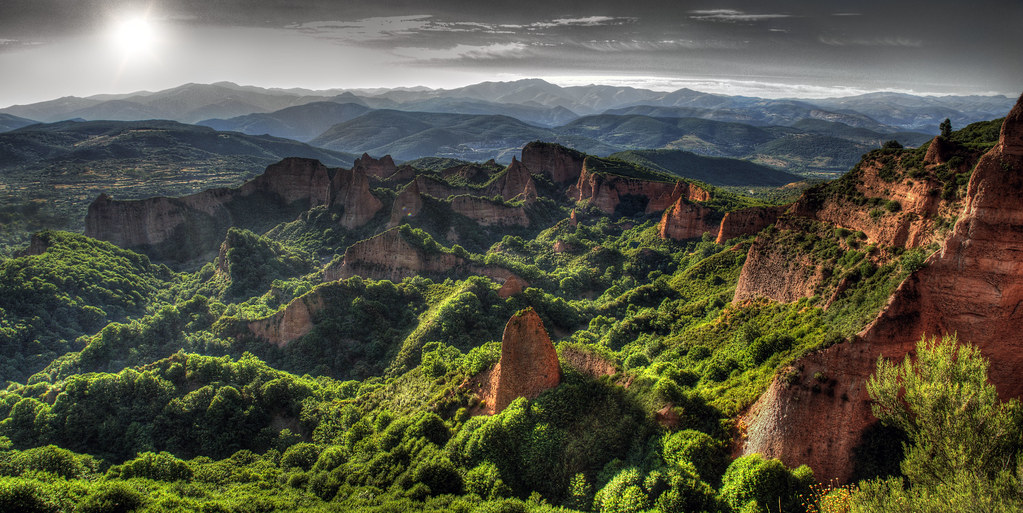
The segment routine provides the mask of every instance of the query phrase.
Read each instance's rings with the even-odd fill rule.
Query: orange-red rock
[[[850,343],[839,344],[806,356],[794,363],[797,371],[790,385],[777,379],[746,415],[747,435],[740,451],[781,458],[787,465],[810,464],[818,479],[849,479],[853,469],[853,448],[857,446],[865,429],[873,423],[864,382],[874,369],[877,357],[902,358],[922,336],[958,334],[960,341],[975,344],[990,361],[989,378],[1002,398],[1023,396],[1023,201],[1023,97],[1003,125],[1000,143],[983,157],[973,171],[962,213],[951,235],[923,268],[903,281],[876,319]],[[827,386],[814,393],[813,375],[825,376]]]
[[[311,332],[314,326],[313,319],[314,315],[323,309],[323,300],[317,293],[310,293],[295,299],[282,310],[269,317],[249,322],[248,327],[250,332],[256,337],[279,347],[283,347]]]
[[[369,191],[369,181],[365,172],[359,169],[346,170],[338,168],[331,182],[331,205],[340,205],[343,209],[340,224],[349,230],[363,225],[375,216],[382,207],[382,202]]]
[[[953,150],[951,143],[942,137],[938,136],[931,140],[928,146],[923,162],[926,164],[938,165],[947,163]]]
[[[532,173],[548,175],[555,184],[569,184],[577,181],[581,172],[585,155],[580,152],[553,143],[531,142],[522,149],[522,164]]]
[[[465,216],[482,226],[530,226],[529,218],[522,206],[511,206],[495,202],[489,199],[475,196],[462,195],[451,198],[451,207],[454,212]]]
[[[476,265],[459,256],[444,252],[428,252],[408,242],[402,234],[400,228],[393,228],[365,240],[355,243],[347,249],[342,259],[327,266],[324,270],[324,281],[333,281],[358,276],[380,280],[385,279],[398,283],[405,278],[420,275],[430,277],[483,275],[499,281],[506,281],[513,273],[501,267]]]
[[[515,275],[511,275],[502,285],[498,292],[498,296],[502,298],[508,298],[520,294],[524,289],[528,287],[528,283]]]
[[[716,240],[716,244],[723,244],[732,238],[755,234],[777,221],[779,215],[787,209],[788,205],[772,207],[751,207],[726,213],[720,223]]]
[[[589,157],[584,164],[576,184],[569,189],[568,194],[572,201],[586,201],[606,213],[614,213],[623,199],[628,198],[640,201],[645,213],[651,213],[663,211],[681,198],[694,201],[706,201],[709,197],[709,193],[700,187],[683,182],[660,182],[595,172],[587,164]]]
[[[669,209],[665,210],[659,223],[658,232],[661,238],[669,238],[679,240],[697,238],[708,232],[716,233],[720,224],[718,216],[714,210],[691,202],[681,196]]]
[[[254,204],[258,205],[264,216],[290,220],[297,212],[319,205],[341,206],[344,212],[340,223],[348,229],[360,226],[373,217],[383,204],[370,193],[365,173],[341,169],[332,170],[313,159],[289,158],[268,167],[263,174],[237,188],[219,188],[177,198],[158,197],[141,200],[116,200],[102,193],[90,206],[85,221],[85,235],[146,253],[154,259],[181,263],[196,259],[208,259],[214,255],[230,226],[245,226]]]
[[[502,339],[500,360],[495,369],[497,378],[493,401],[493,412],[498,413],[519,397],[534,398],[544,391],[555,387],[560,383],[561,373],[557,354],[540,317],[533,309],[529,308],[513,315],[506,325]]]

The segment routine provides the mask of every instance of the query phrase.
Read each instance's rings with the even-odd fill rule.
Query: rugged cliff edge
[[[340,225],[350,229],[360,226],[373,217],[383,204],[369,192],[369,182],[364,172],[357,170],[329,169],[314,159],[289,158],[268,167],[263,174],[237,188],[214,189],[178,198],[159,197],[140,200],[117,201],[103,193],[89,207],[85,222],[85,235],[144,253],[157,261],[179,263],[212,258],[229,227],[233,226],[260,230],[293,218],[299,213],[315,206],[324,205],[341,208]]]
[[[1003,123],[998,144],[982,157],[972,172],[960,217],[939,251],[929,258],[925,267],[910,275],[898,288],[874,321],[853,340],[808,355],[795,362],[788,377],[776,379],[745,416],[746,433],[738,449],[744,453],[760,452],[768,457],[779,457],[789,466],[808,464],[814,469],[816,479],[851,479],[855,466],[855,449],[862,443],[865,430],[876,422],[871,413],[864,381],[874,370],[877,357],[902,358],[922,336],[958,334],[960,341],[974,343],[992,363],[988,376],[1002,398],[1023,396],[1023,201],[1023,96]],[[906,244],[915,243],[911,235],[903,239]]]
[[[383,279],[399,282],[405,278],[420,275],[432,277],[483,275],[504,283],[514,274],[504,268],[478,265],[461,256],[441,250],[439,247],[428,250],[410,241],[404,233],[402,227],[390,229],[368,239],[355,243],[346,250],[343,258],[332,263],[323,270],[324,281],[333,281],[358,275],[366,278]]]

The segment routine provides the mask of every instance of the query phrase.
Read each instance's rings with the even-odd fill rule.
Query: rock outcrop
[[[529,284],[517,276],[512,274],[504,283],[498,291],[498,296],[504,299],[517,295],[523,292],[523,290],[529,286]]]
[[[776,222],[780,214],[786,210],[789,205],[770,207],[751,207],[726,213],[722,219],[717,233],[716,244],[723,244],[727,241],[734,238],[758,233],[770,225]]]
[[[438,250],[428,251],[408,240],[402,233],[402,228],[392,228],[373,237],[356,243],[347,249],[342,259],[327,266],[324,270],[324,281],[333,281],[358,276],[380,280],[386,279],[397,283],[408,277],[421,276],[437,278],[451,276],[463,277],[473,275],[483,275],[503,283],[514,274],[506,269],[498,267],[477,265],[457,255]]]
[[[935,165],[947,163],[951,155],[953,149],[950,142],[939,136],[931,140],[929,144],[923,160],[925,164],[930,164]]]
[[[589,165],[592,161],[587,157],[581,170],[577,183],[568,190],[569,199],[577,202],[586,201],[608,214],[614,213],[624,201],[630,201],[625,210],[634,211],[641,211],[648,214],[663,211],[672,206],[678,199],[683,198],[688,201],[706,201],[710,199],[709,192],[698,186],[684,182],[667,182],[647,180],[606,173],[595,172]]]
[[[358,171],[367,176],[377,179],[386,179],[391,176],[397,171],[397,167],[389,154],[379,159],[375,159],[365,153],[361,157],[355,160],[352,169]]]
[[[387,227],[390,228],[401,224],[404,220],[418,215],[423,206],[423,199],[420,192],[419,179],[411,181],[402,192],[398,194],[393,203],[390,218]]]
[[[786,234],[802,232],[806,240],[825,238],[839,239],[835,231],[843,229],[848,233],[862,232],[865,239],[856,244],[875,245],[880,250],[870,257],[880,266],[892,248],[910,249],[941,241],[943,234],[935,228],[946,219],[954,218],[962,207],[962,201],[954,196],[947,199],[940,193],[944,185],[933,175],[937,164],[929,164],[914,177],[910,170],[904,169],[903,159],[910,159],[909,154],[871,153],[851,171],[838,180],[809,189],[793,204],[778,216],[775,222],[777,230],[770,234],[762,234],[751,247],[736,289],[735,300],[743,300],[758,296],[784,302],[794,301],[818,293],[817,286],[829,271],[803,255],[790,255],[791,240],[777,240]]]
[[[999,144],[982,157],[972,173],[960,218],[939,252],[933,254],[924,268],[909,276],[898,288],[878,316],[851,342],[833,346],[794,361],[791,377],[783,382],[777,378],[746,415],[747,435],[740,448],[743,453],[759,452],[768,457],[777,457],[790,466],[810,464],[817,479],[849,480],[855,467],[854,449],[859,445],[866,429],[876,421],[870,411],[865,382],[875,367],[877,356],[899,359],[911,351],[922,336],[958,334],[959,340],[977,345],[984,356],[990,359],[989,378],[1002,398],[1023,396],[1023,201],[1023,97],[1003,124]],[[815,376],[825,376],[823,390]]]
[[[314,315],[324,308],[323,299],[317,293],[310,293],[295,299],[283,309],[269,317],[249,322],[248,328],[252,335],[267,342],[282,348],[301,337],[311,332],[314,326]]]
[[[691,202],[681,196],[672,206],[664,211],[658,227],[658,232],[661,238],[669,238],[679,240],[698,238],[705,233],[717,233],[720,223],[716,210]]]
[[[85,221],[85,235],[144,253],[157,261],[184,263],[194,260],[212,258],[229,227],[254,228],[291,220],[299,213],[312,207],[326,205],[343,209],[341,224],[350,229],[360,226],[373,217],[382,206],[381,202],[370,193],[368,180],[363,172],[343,169],[329,169],[313,159],[289,158],[267,167],[263,174],[237,188],[217,188],[178,198],[159,197],[140,200],[116,200],[102,193],[90,206]]]
[[[556,387],[560,383],[561,375],[559,360],[553,344],[539,316],[533,309],[529,308],[513,315],[507,324],[502,337],[500,360],[493,371],[494,381],[492,404],[488,401],[493,413],[499,413],[518,397],[534,398],[544,391]]]
[[[575,183],[578,179],[583,167],[585,154],[553,143],[531,142],[522,149],[522,163],[531,173],[548,175],[555,184],[563,185]]]
[[[465,216],[482,226],[529,226],[530,221],[523,206],[510,206],[485,198],[467,195],[461,195],[451,198],[451,207],[454,212]]]

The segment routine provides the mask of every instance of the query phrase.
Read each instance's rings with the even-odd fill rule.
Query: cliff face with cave
[[[977,345],[990,362],[989,378],[1003,399],[1023,396],[1023,200],[1023,97],[1003,123],[999,143],[980,159],[971,175],[960,217],[939,251],[929,257],[925,267],[910,275],[897,289],[877,317],[851,342],[838,344],[806,356],[794,362],[789,380],[776,379],[745,416],[746,436],[739,448],[742,453],[758,452],[770,457],[779,457],[789,466],[809,464],[818,480],[851,478],[855,464],[854,449],[861,443],[864,431],[876,421],[870,410],[865,383],[875,367],[878,355],[899,360],[906,355],[922,336],[958,334],[959,340]],[[913,237],[906,237],[905,244],[913,244]]]

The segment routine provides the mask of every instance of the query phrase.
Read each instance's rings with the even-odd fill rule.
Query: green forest
[[[762,232],[829,272],[814,294],[787,304],[768,300],[732,301],[755,234],[718,242],[711,235],[679,241],[659,236],[659,214],[620,210],[612,214],[558,197],[548,177],[533,175],[542,198],[528,207],[529,227],[483,227],[450,210],[450,199],[426,197],[423,215],[408,219],[397,229],[402,240],[426,255],[452,255],[472,265],[508,269],[528,284],[520,294],[505,295],[495,278],[454,272],[384,281],[360,276],[325,282],[324,267],[342,260],[345,247],[372,235],[373,228],[346,230],[335,223],[339,213],[321,205],[262,233],[232,227],[216,260],[191,268],[152,261],[147,256],[69,231],[42,230],[0,266],[0,452],[0,511],[79,512],[449,511],[456,512],[673,512],[1016,511],[1023,508],[1023,413],[1017,401],[1002,402],[985,378],[989,364],[967,340],[925,338],[903,363],[880,360],[867,386],[884,433],[858,451],[857,478],[853,483],[819,482],[812,468],[735,452],[740,416],[801,355],[849,340],[876,316],[896,287],[938,249],[937,243],[912,249],[869,243],[866,234],[807,220],[799,228],[770,226]],[[533,399],[519,398],[498,414],[484,415],[480,397],[466,384],[498,362],[505,323],[526,307],[536,310],[555,344],[562,371],[561,384]],[[867,157],[892,160],[890,181],[934,178],[949,201],[962,197],[969,175],[946,166],[931,172],[919,165],[925,149],[887,148]],[[309,332],[281,346],[256,337],[251,327],[302,301],[317,305]],[[809,197],[849,196],[886,216],[899,208],[855,195],[856,172],[808,190]],[[966,159],[993,145],[998,121],[968,127],[952,135]],[[599,173],[646,178],[667,175],[615,159],[588,159]],[[764,202],[706,185],[715,198],[705,204],[717,214]],[[388,208],[400,191],[381,186],[371,191]],[[434,180],[466,185],[423,168]]]

